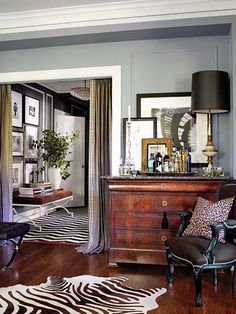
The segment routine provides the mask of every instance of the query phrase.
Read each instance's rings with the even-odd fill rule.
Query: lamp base
[[[207,145],[206,143],[206,148],[203,150],[202,151],[204,155],[208,157],[208,167],[206,167],[210,170],[213,170],[213,157],[217,154],[218,150],[215,147],[212,140],[211,136],[208,136]]]

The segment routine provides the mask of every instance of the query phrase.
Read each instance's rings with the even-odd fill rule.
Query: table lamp
[[[208,159],[208,169],[209,171],[213,169],[213,157],[217,154],[218,150],[214,146],[212,138],[212,113],[219,113],[228,112],[230,109],[229,79],[229,76],[227,72],[215,70],[209,70],[197,72],[192,74],[192,83],[191,104],[191,108],[192,112],[199,113],[207,113],[207,143],[205,148],[202,152]]]

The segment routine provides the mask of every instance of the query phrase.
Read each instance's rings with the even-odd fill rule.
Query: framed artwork
[[[37,182],[37,171],[38,167],[37,166],[37,162],[26,162],[25,165],[24,180],[24,184],[32,184]]]
[[[23,183],[23,161],[14,161],[12,167],[12,187],[15,188],[19,188]]]
[[[25,158],[37,158],[38,152],[35,146],[34,145],[35,142],[38,138],[38,128],[33,126],[26,125],[25,128],[25,133],[24,131],[25,136],[24,155]]]
[[[130,145],[130,157],[134,162],[135,170],[141,171],[141,167],[142,159],[141,161],[142,153],[142,138],[151,138],[156,137],[156,130],[157,122],[155,117],[146,117],[144,118],[131,118],[130,137],[130,143],[129,142],[127,122],[128,122],[128,118],[123,118],[123,144],[124,142],[123,149],[123,159],[128,158],[129,146]]]
[[[172,140],[169,136],[169,138],[148,138],[142,139],[142,173],[145,173],[150,172],[149,161],[151,159],[151,155],[155,156],[157,152],[160,152],[163,157],[166,153],[170,156],[172,151]],[[153,163],[153,158],[152,160],[152,165]]]
[[[13,131],[12,134],[12,155],[15,156],[23,156],[24,148],[24,139],[23,134],[24,133],[20,132]]]
[[[157,131],[156,138],[166,138],[171,137],[177,149],[180,149],[182,142],[189,145],[191,149],[192,165],[194,167],[202,166],[206,164],[206,158],[203,154],[202,151],[205,147],[207,136],[207,114],[201,114],[191,113],[191,93],[155,93],[151,94],[137,94],[137,117],[156,117],[157,121]]]
[[[11,92],[12,100],[12,125],[13,127],[17,127],[22,128],[23,124],[22,119],[22,113],[23,109],[22,98],[23,97],[21,93],[13,91]]]
[[[37,126],[39,126],[39,100],[33,98],[28,96],[25,96],[25,123]]]

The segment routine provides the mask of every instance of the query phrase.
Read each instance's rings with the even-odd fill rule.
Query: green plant
[[[56,132],[50,129],[46,129],[42,131],[42,137],[36,144],[37,148],[40,149],[41,154],[39,157],[50,167],[56,168],[60,169],[60,174],[63,180],[66,180],[70,176],[69,169],[72,160],[69,159],[69,154],[71,154],[70,148],[76,141],[79,137],[79,131],[75,131],[70,134],[66,134],[64,135],[59,132]],[[45,166],[43,166],[38,170],[41,172],[45,170]]]

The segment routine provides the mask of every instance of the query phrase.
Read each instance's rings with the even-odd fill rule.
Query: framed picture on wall
[[[24,134],[25,136],[24,155],[25,158],[37,158],[38,154],[38,151],[34,144],[38,139],[38,128],[33,126],[26,125]]]
[[[12,187],[14,188],[18,188],[23,185],[23,161],[14,161],[12,165]]]
[[[141,170],[142,158],[142,138],[152,138],[156,137],[156,130],[157,122],[155,117],[146,117],[144,118],[131,118],[130,137],[130,156],[134,162],[135,170]],[[129,138],[128,133],[129,131],[127,126],[128,118],[123,118],[123,159],[128,158],[129,146]]]
[[[156,117],[157,121],[157,138],[164,138],[171,137],[177,149],[180,149],[182,141],[186,146],[187,144],[191,147],[192,165],[198,167],[206,164],[206,158],[202,153],[202,151],[205,147],[207,135],[207,115],[201,114],[191,113],[191,93],[165,93],[143,94],[137,94],[137,117]]]
[[[39,103],[40,103],[38,99],[35,99],[31,97],[27,96],[25,96],[25,123],[27,124],[36,125],[34,126],[39,126]]]
[[[32,184],[37,182],[37,172],[38,168],[37,166],[37,162],[25,162],[24,180],[24,184]]]
[[[14,91],[11,92],[12,98],[12,125],[13,127],[17,127],[22,128],[23,125],[22,120],[23,105],[22,102],[23,97],[21,93]]]
[[[12,134],[12,155],[15,156],[23,156],[24,150],[24,139],[23,134],[24,133],[20,132],[13,131]]]

